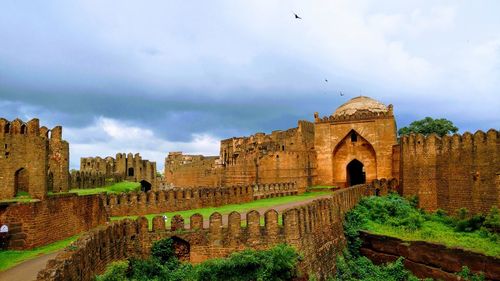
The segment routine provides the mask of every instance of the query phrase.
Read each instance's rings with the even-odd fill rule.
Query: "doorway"
[[[347,186],[351,186],[359,184],[364,184],[366,181],[366,177],[364,169],[364,165],[359,161],[357,159],[353,159],[347,166]]]
[[[28,195],[29,189],[29,177],[28,172],[25,168],[21,168],[15,172],[14,183],[14,188],[16,196],[21,195],[26,196],[24,195]]]

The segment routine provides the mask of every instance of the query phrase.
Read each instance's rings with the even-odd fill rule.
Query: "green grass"
[[[253,210],[275,206],[289,203],[298,202],[317,197],[332,194],[329,192],[307,192],[299,195],[262,199],[246,203],[226,205],[218,207],[212,207],[197,209],[156,214],[149,214],[145,216],[150,223],[150,228],[153,217],[160,215],[167,215],[168,219],[167,222],[167,226],[170,225],[171,218],[175,215],[180,215],[185,219],[185,223],[189,223],[190,216],[197,213],[203,215],[204,219],[208,219],[211,214],[215,212],[218,212],[222,214],[228,214],[233,211],[241,212],[247,212]],[[126,216],[124,217],[111,217],[111,220],[118,220],[126,218],[136,219],[138,216]],[[261,216],[261,224],[263,223],[263,219]]]
[[[389,236],[401,239],[405,241],[425,241],[435,243],[442,244],[448,247],[458,248],[481,253],[491,256],[500,257],[500,243],[491,240],[479,231],[469,232],[458,232],[454,231],[454,228],[439,222],[433,221],[424,221],[419,229],[412,231],[404,231],[400,228],[371,221],[368,221],[364,226],[365,229],[370,232],[376,234]]]
[[[140,184],[141,183],[124,181],[125,182],[122,182],[116,183],[110,186],[102,187],[87,189],[72,189],[68,192],[79,194],[77,195],[87,195],[103,193],[121,193],[125,192],[138,191],[140,188]]]
[[[310,189],[337,189],[340,187],[336,186],[327,186],[317,185],[319,186],[314,186],[307,188]]]
[[[12,250],[0,251],[0,271],[4,271],[20,263],[34,258],[40,255],[49,254],[55,252],[64,248],[77,239],[78,235],[59,241],[40,247],[35,248],[30,250]]]
[[[1,200],[0,199],[0,203],[17,202],[34,202],[39,201],[39,199],[31,198],[30,194],[27,192],[23,191],[19,191],[14,198]]]

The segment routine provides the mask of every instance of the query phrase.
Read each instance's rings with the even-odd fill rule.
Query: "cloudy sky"
[[[355,96],[365,95],[394,105],[399,127],[426,116],[451,119],[462,131],[500,129],[500,1],[424,1],[283,0],[103,1],[0,1],[0,116],[11,120],[18,117],[24,120],[36,117],[46,126],[63,125],[63,137],[70,142],[72,168],[78,168],[80,156],[114,155],[118,152],[140,152],[145,159],[155,160],[161,169],[167,151],[218,155],[219,139],[294,127],[299,119],[311,120],[316,110],[322,116],[331,114],[338,106]],[[299,14],[303,20],[294,19],[293,13]]]

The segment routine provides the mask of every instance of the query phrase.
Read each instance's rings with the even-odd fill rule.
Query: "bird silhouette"
[[[344,93],[342,91],[338,91],[340,92],[340,96],[344,96]]]
[[[303,19],[295,13],[294,14],[295,19]]]
[[[328,79],[325,79],[325,82],[328,82]]]

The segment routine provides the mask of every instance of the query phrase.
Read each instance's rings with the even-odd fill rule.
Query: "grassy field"
[[[37,256],[51,253],[55,252],[64,248],[77,239],[79,235],[77,235],[48,245],[32,249],[33,250],[14,250],[0,251],[0,271],[4,271],[24,261],[35,258]]]
[[[271,198],[258,200],[246,203],[226,205],[218,207],[212,207],[189,210],[146,215],[145,217],[151,222],[154,217],[158,215],[168,215],[167,225],[170,225],[170,220],[174,215],[179,214],[184,218],[187,224],[191,215],[198,213],[202,215],[206,220],[213,212],[218,212],[222,214],[228,214],[233,211],[242,212],[247,212],[251,210],[265,208],[289,203],[298,202],[317,197],[330,194],[332,193],[327,191],[325,192],[307,192],[300,195],[281,197]],[[118,220],[126,218],[136,219],[138,216],[127,216],[125,217],[111,217],[111,220]],[[261,223],[263,223],[263,219],[261,219]]]
[[[320,185],[316,186],[312,186],[307,189],[337,189],[340,187],[336,186],[325,186]]]
[[[453,227],[448,226],[442,223],[433,221],[424,221],[419,229],[412,231],[403,231],[399,228],[393,226],[380,224],[372,221],[369,221],[364,228],[370,232],[376,234],[389,236],[401,239],[407,241],[425,241],[433,243],[442,244],[448,247],[459,248],[475,252],[479,252],[491,256],[500,257],[500,242],[492,240],[487,237],[480,231],[468,232],[456,232]]]
[[[140,184],[141,183],[124,181],[124,182],[115,183],[115,184],[109,186],[87,189],[72,189],[68,192],[79,194],[77,195],[88,195],[102,193],[120,193],[125,192],[138,191],[140,188]]]

